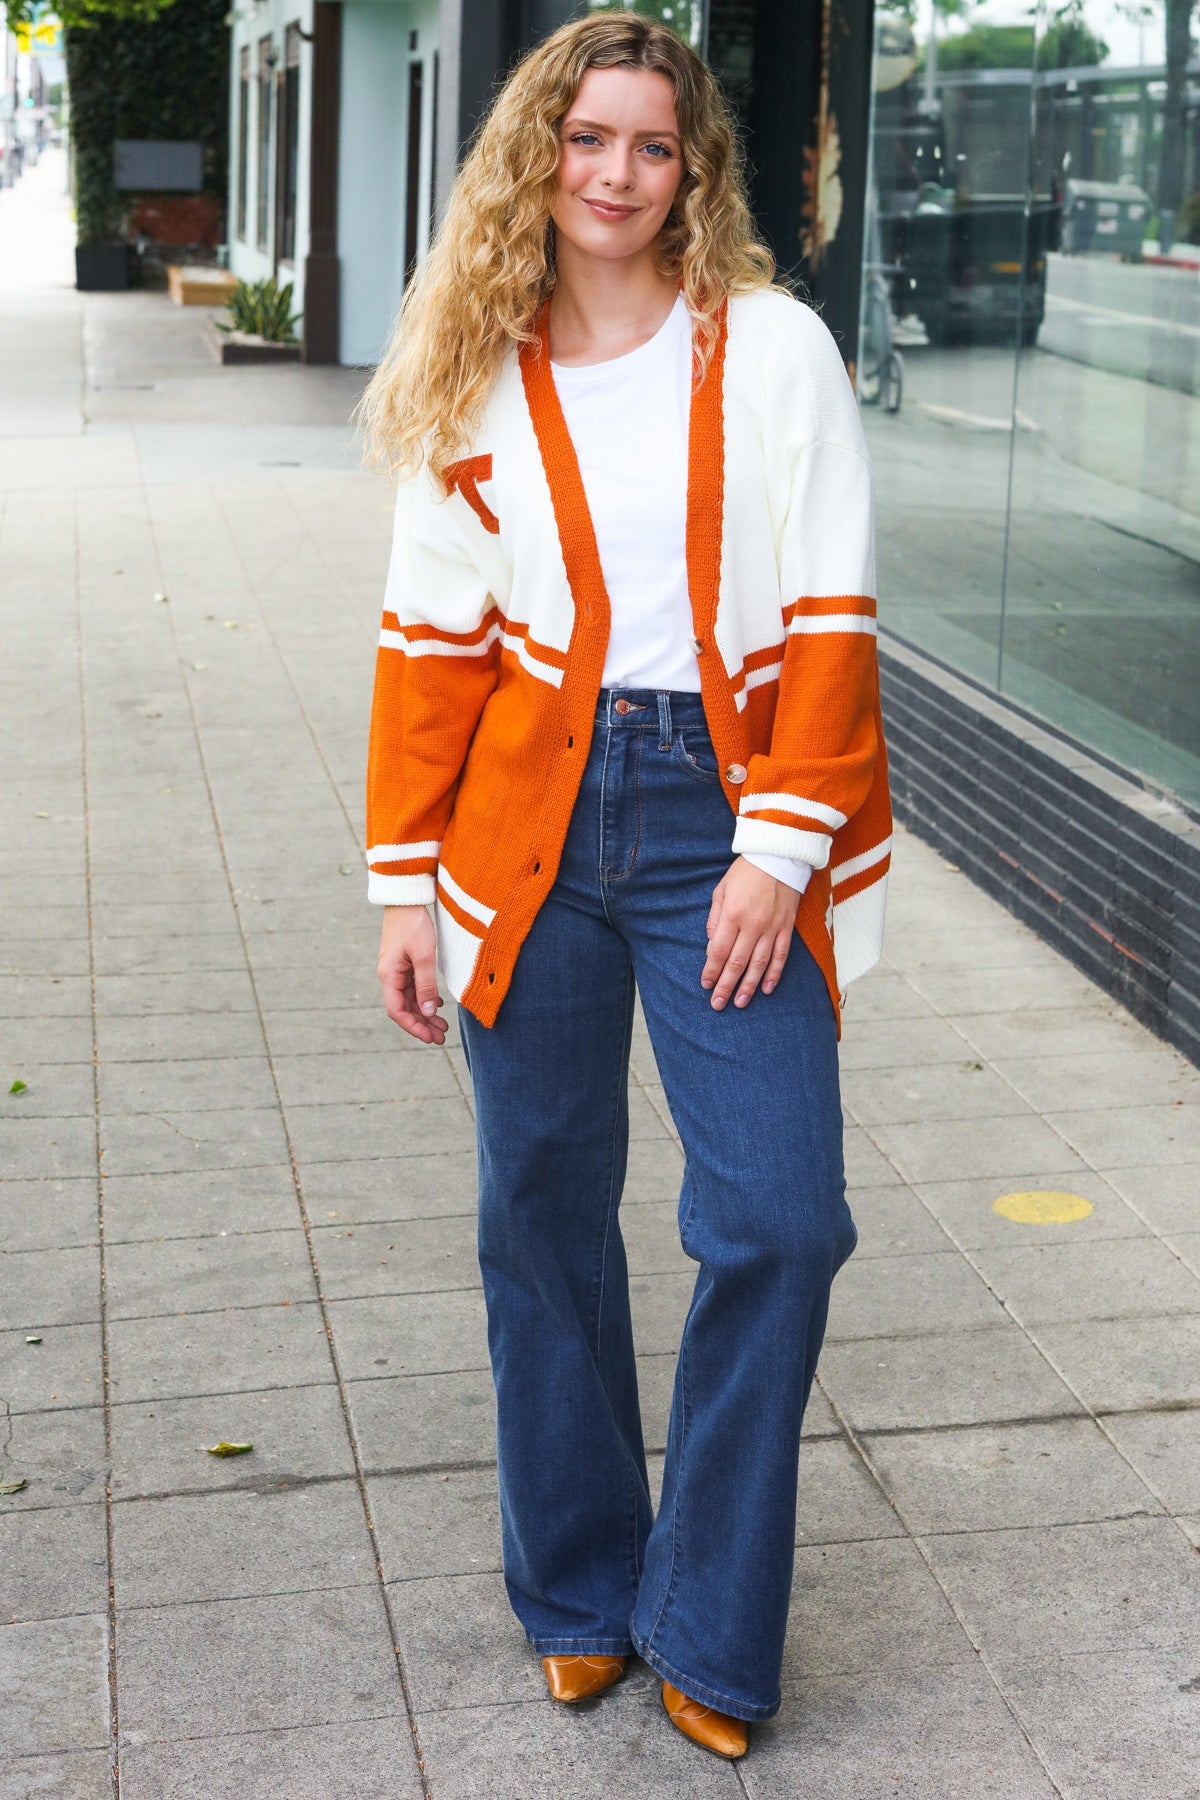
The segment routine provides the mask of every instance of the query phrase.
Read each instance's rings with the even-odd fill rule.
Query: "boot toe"
[[[745,1722],[695,1701],[664,1680],[662,1692],[663,1705],[673,1724],[692,1741],[719,1757],[734,1761],[744,1755],[748,1747],[748,1729]]]
[[[625,1670],[626,1658],[618,1656],[577,1654],[544,1656],[542,1664],[551,1698],[564,1703],[574,1703],[591,1697],[605,1690],[620,1679]]]

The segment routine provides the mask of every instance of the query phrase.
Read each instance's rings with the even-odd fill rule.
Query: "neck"
[[[551,300],[549,324],[551,356],[557,361],[585,363],[613,358],[647,341],[662,326],[678,292],[678,280],[657,270],[650,250],[638,257],[616,261],[588,256],[558,234],[556,284]]]

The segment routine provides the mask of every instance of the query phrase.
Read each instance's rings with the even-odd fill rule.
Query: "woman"
[[[742,1755],[748,1723],[776,1712],[791,1576],[799,1437],[834,1274],[857,1240],[844,1195],[837,1061],[840,989],[878,958],[890,829],[875,663],[871,479],[851,387],[830,334],[811,311],[772,285],[772,258],[752,237],[727,110],[705,65],[669,31],[629,14],[598,14],[563,27],[526,57],[500,93],[458,177],[439,238],[408,293],[393,344],[364,401],[370,443],[401,477],[377,671],[368,774],[369,897],[385,906],[379,972],[389,1016],[425,1044],[445,1041],[434,955],[456,1000],[476,1099],[480,1175],[479,1244],[496,1390],[504,1572],[511,1601],[558,1700],[578,1700],[617,1681],[634,1651],[658,1672],[673,1723],[718,1755]],[[687,1160],[679,1216],[683,1248],[701,1265],[679,1352],[658,1517],[648,1494],[619,1206],[628,1142],[626,1082],[635,984]]]

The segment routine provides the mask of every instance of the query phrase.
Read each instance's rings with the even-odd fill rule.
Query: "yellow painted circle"
[[[1009,1193],[993,1201],[993,1211],[1010,1221],[1029,1224],[1051,1224],[1075,1222],[1088,1216],[1093,1210],[1092,1203],[1080,1195],[1061,1191],[1041,1191],[1032,1190]]]

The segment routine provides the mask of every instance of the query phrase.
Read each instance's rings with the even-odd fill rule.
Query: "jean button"
[[[622,716],[628,714],[631,709],[630,703],[625,698],[620,698],[614,704],[614,709],[616,713]]]

